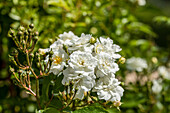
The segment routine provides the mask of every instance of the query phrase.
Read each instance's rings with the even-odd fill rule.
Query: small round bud
[[[38,40],[38,36],[36,36],[32,39],[36,41]]]
[[[156,57],[152,57],[152,59],[151,59],[154,64],[157,64],[158,63],[158,59]]]
[[[33,52],[32,54],[31,52],[30,55],[33,59],[34,55]]]
[[[13,31],[15,30],[10,29],[9,34],[10,35],[13,37],[15,32]]]
[[[20,36],[24,33],[22,31],[18,31],[17,35]]]
[[[39,68],[40,67],[40,63],[37,63],[37,67]]]
[[[19,54],[18,50],[14,48],[11,52],[11,55],[14,56]]]
[[[122,106],[120,105],[123,104],[119,101],[114,101],[113,105],[116,107]]]
[[[121,84],[123,87],[125,83],[123,82],[121,82]]]
[[[90,40],[90,43],[93,44],[97,41],[96,40],[93,36]]]
[[[28,35],[28,31],[26,30],[25,29],[24,35]]]
[[[20,70],[19,69],[18,74],[21,74],[22,72],[22,70]]]
[[[45,50],[40,48],[39,50],[38,50],[40,55],[45,55]]]
[[[34,24],[30,24],[29,26],[32,30],[34,28]]]
[[[26,29],[22,26],[20,26],[19,29],[20,31],[24,31]]]
[[[36,36],[40,35],[39,34],[39,32],[37,31],[33,34]]]
[[[119,60],[120,63],[123,64],[125,63],[126,59],[123,57],[122,56]]]
[[[10,67],[10,72],[14,72],[16,70],[14,68]]]
[[[51,50],[49,53],[51,57],[54,53],[52,50]]]
[[[48,39],[49,43],[52,44],[53,42],[53,40],[52,39]]]
[[[32,31],[32,29],[28,29],[28,32],[31,33]]]

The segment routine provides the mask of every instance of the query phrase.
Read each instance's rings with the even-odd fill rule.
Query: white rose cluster
[[[44,53],[45,52],[52,50],[54,53],[52,57],[53,60],[52,65],[50,69],[50,72],[56,75],[58,75],[61,71],[63,74],[63,80],[61,81],[63,85],[67,85],[71,83],[71,82],[74,83],[73,91],[77,90],[74,99],[83,99],[84,97],[84,92],[92,91],[97,93],[99,99],[103,99],[107,101],[113,101],[111,102],[119,101],[121,100],[121,96],[123,96],[124,89],[120,86],[120,82],[115,78],[115,74],[119,69],[118,65],[115,61],[121,57],[117,52],[121,51],[121,48],[117,45],[113,44],[113,41],[109,38],[105,39],[107,38],[100,37],[100,38],[96,40],[90,35],[85,35],[83,32],[80,37],[76,36],[73,32],[69,31],[71,32],[63,32],[65,33],[59,35],[59,39],[51,45],[48,49],[44,49]],[[46,60],[47,62],[49,58],[47,55]]]

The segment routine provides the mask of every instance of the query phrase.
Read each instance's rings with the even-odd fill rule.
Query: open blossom
[[[137,0],[139,6],[144,6],[146,4],[146,0]]]
[[[99,79],[96,85],[93,90],[95,93],[96,91],[99,99],[103,99],[107,101],[112,101],[112,102],[116,101],[120,101],[121,100],[121,96],[123,96],[124,89],[120,86],[119,87],[120,82],[115,78],[114,77],[106,76],[107,77],[103,77]]]
[[[63,71],[64,77],[63,81],[61,82],[64,84],[69,83],[69,81],[76,80],[83,78],[85,76],[90,76],[88,75],[95,77],[94,74],[94,68],[95,68],[97,64],[97,60],[89,53],[78,51],[73,52],[70,56],[70,60],[69,58],[68,65],[69,65],[68,68],[67,68]]]
[[[59,40],[55,41],[50,47],[50,48],[44,49],[45,52],[50,52],[48,51],[52,50],[54,54],[53,54],[52,58],[53,60],[50,70],[50,74],[51,72],[56,75],[61,71],[63,70],[63,69],[66,65],[66,60],[68,59],[68,55],[63,49],[63,45],[61,41]],[[47,63],[49,59],[49,56],[47,56],[45,62]]]
[[[97,71],[96,73],[97,77],[102,77],[109,74],[110,73],[114,73],[119,70],[118,65],[118,64],[114,62],[114,60],[109,54],[102,52],[96,56],[97,60],[98,60]]]
[[[170,70],[169,70],[164,66],[160,66],[158,69],[159,74],[162,75],[163,78],[166,79],[170,80]]]
[[[68,47],[68,51],[71,52],[76,50],[90,52],[91,53],[94,46],[90,44],[90,40],[92,37],[92,36],[88,34],[89,35],[85,35],[83,32],[81,35],[82,36],[78,38],[73,44],[73,45]]]
[[[101,38],[97,39],[97,42],[93,45],[95,45],[94,49],[96,54],[101,54],[99,53],[104,52],[108,54],[115,59],[117,59],[121,57],[122,56],[116,53],[122,50],[118,45],[112,43],[114,42],[109,38],[105,39],[107,38],[99,37]]]
[[[145,60],[141,58],[131,57],[133,58],[127,59],[126,63],[127,65],[126,64],[127,69],[131,70],[135,70],[139,72],[143,71],[144,68],[145,70],[148,66],[146,60]]]
[[[68,59],[68,55],[67,54],[64,50],[60,49],[57,51],[55,51],[52,57],[53,61],[51,67],[50,72],[53,72],[56,76],[60,71],[64,70],[63,69],[66,65],[66,60]]]
[[[93,57],[91,53],[84,52],[78,51],[73,52],[70,56],[70,60],[68,62],[69,66],[74,69],[76,73],[80,73],[84,74],[88,73],[87,74],[92,71],[94,71],[95,66],[96,68],[97,62],[97,61],[95,57]]]
[[[67,33],[68,32],[64,32],[64,33],[59,35],[61,41],[62,39],[63,43],[64,44],[68,46],[72,46],[74,42],[75,43],[78,39],[79,38],[75,35],[74,34],[74,33],[70,31]]]

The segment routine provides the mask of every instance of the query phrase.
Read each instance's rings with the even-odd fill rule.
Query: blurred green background
[[[16,86],[11,79],[11,75],[8,71],[8,55],[14,46],[12,39],[8,38],[7,35],[10,28],[17,29],[20,25],[25,26],[33,23],[40,34],[40,37],[36,48],[45,48],[49,46],[49,39],[54,40],[60,33],[71,31],[79,36],[83,33],[87,34],[91,34],[95,37],[104,36],[108,36],[113,39],[114,43],[118,44],[123,49],[121,53],[126,59],[134,56],[141,57],[146,59],[150,67],[144,74],[149,76],[160,65],[169,66],[170,58],[170,0],[147,0],[145,5],[139,2],[144,0],[0,0],[0,64],[0,112],[7,113],[15,113],[34,112],[36,108],[36,103],[34,98],[30,96],[23,90]],[[148,84],[143,85],[135,84],[131,90],[128,85],[124,85],[125,91],[122,101],[123,103],[121,109],[122,112],[131,113],[168,113],[170,110],[170,99],[168,98],[169,80],[166,85],[167,89],[167,92],[162,92],[158,97],[148,93]],[[127,70],[125,65],[121,65],[117,76],[123,81],[125,81]],[[108,109],[108,112],[117,112],[117,109]],[[153,57],[159,61],[155,63],[152,61]]]

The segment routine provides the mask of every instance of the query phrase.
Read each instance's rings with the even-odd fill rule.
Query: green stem
[[[30,64],[29,55],[29,53],[27,49],[26,51],[26,57],[29,68],[33,74],[36,80],[36,98],[39,108],[41,109],[39,97],[39,82],[38,77],[33,70]]]

